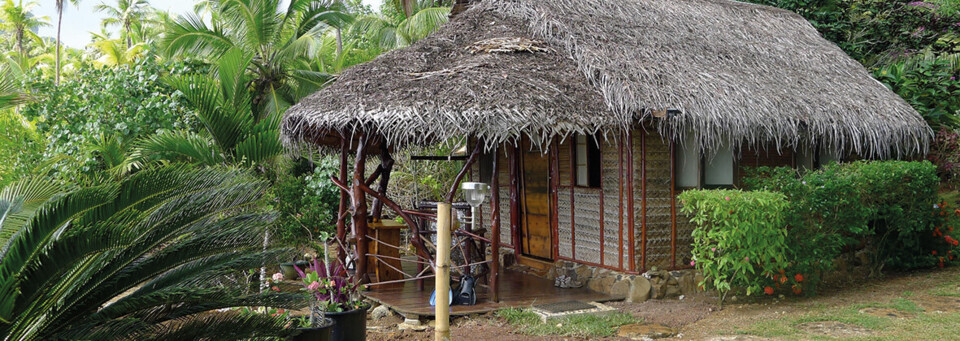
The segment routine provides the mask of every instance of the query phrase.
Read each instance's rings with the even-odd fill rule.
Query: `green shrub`
[[[836,166],[858,180],[862,204],[873,209],[874,215],[871,220],[873,227],[873,241],[876,252],[877,265],[903,269],[930,267],[937,263],[929,256],[929,245],[936,241],[931,234],[940,222],[941,218],[933,212],[939,202],[938,193],[939,180],[935,166],[929,162],[882,161],[880,162],[857,162]]]
[[[775,168],[763,167],[750,170],[743,182],[745,189],[774,191],[784,194],[790,203],[785,213],[785,221],[788,232],[787,262],[771,279],[770,285],[778,289],[789,285],[794,293],[815,293],[817,285],[820,281],[822,272],[833,270],[833,260],[839,256],[844,246],[857,241],[856,237],[870,233],[868,222],[875,211],[861,203],[857,182],[851,173],[844,172],[838,167],[829,166],[818,172],[809,172],[801,177],[797,170],[786,167]]]
[[[788,226],[790,244],[788,273],[808,274],[807,286],[815,285],[818,273],[832,268],[832,261],[845,247],[860,243],[869,245],[874,252],[875,271],[887,267],[905,269],[931,267],[939,264],[940,258],[932,254],[935,249],[941,255],[951,254],[948,218],[955,212],[946,212],[946,203],[939,203],[937,193],[939,182],[936,166],[929,162],[885,161],[861,161],[849,163],[829,165],[820,170],[801,175],[791,168],[759,168],[747,170],[747,176],[743,181],[745,189],[776,191],[784,194],[791,203],[785,221]],[[948,255],[944,262],[952,261]]]
[[[764,191],[746,192],[736,190],[691,190],[680,194],[679,199],[682,203],[682,212],[690,216],[692,222],[698,227],[693,231],[694,242],[693,257],[695,266],[702,272],[705,278],[703,285],[709,285],[721,292],[721,304],[729,291],[734,288],[744,288],[747,295],[762,292],[772,276],[776,275],[786,261],[787,243],[784,217],[789,205],[784,194]]]
[[[282,244],[292,246],[312,245],[311,239],[315,240],[321,232],[334,233],[339,206],[339,189],[328,179],[332,175],[337,175],[339,161],[332,157],[324,157],[319,160],[312,172],[300,175],[296,174],[283,174],[279,176],[271,190],[273,195],[276,209],[280,214],[276,225],[277,237]]]

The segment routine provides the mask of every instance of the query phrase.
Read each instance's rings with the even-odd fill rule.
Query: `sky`
[[[65,45],[75,48],[84,48],[91,40],[90,32],[100,32],[101,21],[105,15],[94,10],[94,6],[103,2],[114,6],[116,0],[81,0],[79,8],[72,5],[66,5],[63,19],[62,40]],[[48,17],[51,26],[40,28],[39,35],[47,37],[56,37],[56,12],[54,0],[35,0],[39,5],[33,9],[35,15]],[[176,14],[191,13],[195,0],[153,0],[149,2],[153,7]],[[381,0],[363,0],[364,4],[370,5],[374,10],[378,10]],[[114,37],[118,37],[118,28],[114,26],[111,30]]]

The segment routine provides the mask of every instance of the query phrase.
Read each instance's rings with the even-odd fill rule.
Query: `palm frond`
[[[207,165],[216,165],[220,164],[224,161],[224,157],[213,141],[209,139],[191,132],[179,131],[173,132],[166,132],[147,137],[138,142],[136,155],[146,159],[181,160]]]
[[[60,186],[40,177],[27,177],[14,182],[0,190],[0,245],[6,245],[12,235],[25,226],[41,206],[60,192]]]
[[[397,33],[402,39],[400,43],[400,47],[407,46],[419,40],[424,38],[438,29],[438,28],[449,20],[450,7],[433,7],[421,10],[401,23],[397,29]]]
[[[215,23],[209,28],[202,18],[193,14],[188,14],[168,23],[161,44],[164,54],[170,58],[186,52],[211,59],[215,59],[234,46],[232,40],[228,38],[222,28]]]

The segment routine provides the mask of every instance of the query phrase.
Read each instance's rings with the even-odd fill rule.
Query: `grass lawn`
[[[627,324],[637,323],[638,319],[629,314],[619,312],[615,312],[596,315],[578,315],[554,319],[546,323],[542,322],[539,316],[529,310],[516,308],[497,311],[496,316],[501,318],[514,327],[518,333],[542,336],[550,335],[574,337],[601,337],[614,335],[618,327]]]
[[[827,321],[835,321],[867,329],[872,333],[868,335],[841,337],[846,340],[933,340],[960,339],[958,332],[960,325],[960,303],[951,298],[960,297],[960,276],[950,276],[939,286],[921,291],[903,291],[898,297],[865,303],[854,303],[840,306],[820,304],[809,305],[801,313],[784,315],[779,318],[769,319],[733,329],[734,333],[789,340],[833,340],[838,338],[808,333],[800,328],[804,323]],[[865,308],[888,308],[903,313],[904,317],[873,316],[860,311]]]

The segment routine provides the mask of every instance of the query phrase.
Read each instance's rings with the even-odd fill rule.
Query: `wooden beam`
[[[347,264],[346,260],[347,254],[343,246],[347,245],[346,240],[346,216],[349,206],[350,192],[343,186],[341,186],[338,212],[339,212],[336,224],[336,237],[339,245],[338,250],[337,257],[341,264]],[[347,168],[349,149],[349,141],[343,137],[341,140],[341,148],[339,170],[339,179],[342,185],[346,183],[348,174]]]
[[[356,246],[356,270],[357,278],[359,283],[369,283],[369,277],[367,271],[367,259],[366,255],[369,249],[367,216],[367,205],[365,192],[363,190],[366,153],[367,145],[369,138],[365,133],[361,133],[357,147],[353,180],[353,223],[355,228]]]
[[[472,165],[477,159],[482,145],[481,143],[477,143],[477,145],[472,152],[464,165],[456,177],[446,197],[445,202],[448,203],[452,203],[455,197],[458,187],[459,189],[460,184]]]
[[[385,141],[381,147],[381,165],[377,168],[381,170],[380,179],[378,187],[379,197],[386,197],[391,174],[394,164],[394,160],[391,155],[388,148],[387,149]],[[371,215],[374,219],[379,220],[382,218],[383,202],[379,199],[375,198],[373,202],[373,207]]]
[[[418,161],[464,161],[468,159],[468,156],[411,156],[409,160]]]
[[[384,195],[373,190],[366,186],[360,186],[361,190],[370,195],[384,204],[402,218],[407,226],[411,228],[413,235],[410,242],[414,245],[419,257],[429,261],[430,257],[426,252],[420,237],[419,227],[413,217],[408,214],[396,203]]]
[[[500,247],[500,230],[501,226],[500,218],[499,183],[499,147],[494,152],[494,157],[492,163],[493,174],[491,188],[491,246],[492,262],[489,282],[493,302],[499,302]]]
[[[520,209],[519,186],[520,186],[518,173],[519,165],[519,152],[517,147],[511,146],[509,149],[509,168],[510,193],[511,237],[516,255],[519,255],[521,250],[521,242],[517,231],[520,227]]]

